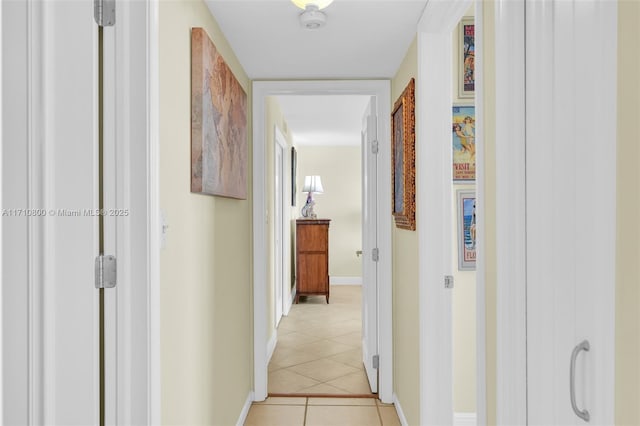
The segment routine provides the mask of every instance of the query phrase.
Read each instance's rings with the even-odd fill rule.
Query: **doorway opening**
[[[275,346],[268,368],[268,395],[372,395],[377,382],[369,383],[363,362],[362,329],[363,242],[362,149],[363,119],[371,97],[363,95],[280,95],[267,98],[267,128],[274,127],[274,183],[273,262],[274,329],[272,336]],[[313,192],[315,220],[303,217],[312,175],[317,188]],[[288,256],[284,255],[283,244],[289,249]],[[365,282],[364,286],[375,286],[376,282]],[[374,170],[367,171],[373,177]]]
[[[268,125],[267,114],[269,98],[286,95],[309,96],[344,95],[374,97],[379,116],[388,118],[390,107],[390,82],[382,80],[370,81],[302,81],[254,82],[254,89],[254,311],[254,361],[255,379],[254,400],[264,400],[268,392],[268,364],[278,339],[286,340],[286,333],[279,336],[275,326],[275,314],[270,311],[275,306],[269,300],[277,296],[269,286],[271,249],[269,233],[273,228],[264,217],[273,198],[269,196],[268,180],[270,167],[269,134],[277,132]],[[379,362],[375,374],[378,384],[378,396],[384,402],[392,402],[392,364],[391,269],[390,200],[390,173],[386,171],[378,174],[375,180],[379,188],[375,203],[375,212],[386,212],[368,226],[376,230],[379,260],[376,264],[376,285],[368,297],[375,297],[377,320],[369,322],[375,326],[375,335],[369,334],[366,339],[374,344],[366,346],[374,348],[375,353],[363,353],[361,362],[371,358],[369,365],[374,365],[374,354]],[[388,120],[380,120],[377,125],[381,147],[378,162],[390,161]],[[300,216],[301,198],[306,198],[306,194],[301,194],[303,175],[298,171],[297,191],[298,195],[297,207],[289,212],[290,216],[288,228],[293,235],[291,223],[293,218]],[[340,300],[346,301],[350,296],[340,294],[342,290],[330,290],[329,307],[334,308],[331,299],[335,297],[336,311]],[[283,314],[287,312],[286,305],[290,304],[293,296],[290,288],[283,288]],[[327,306],[324,297],[319,298],[307,297],[308,306]],[[345,341],[357,339],[355,329],[342,335]],[[329,193],[318,196],[317,212],[322,216],[323,197]],[[351,327],[356,327],[358,320],[343,312],[344,318],[351,322]],[[356,363],[352,352],[350,361]],[[353,256],[359,250],[352,248]],[[359,261],[366,262],[364,255]],[[292,251],[287,260],[291,261]],[[290,269],[285,268],[285,276]]]

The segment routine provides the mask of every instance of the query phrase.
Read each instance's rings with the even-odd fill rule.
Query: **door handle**
[[[590,415],[587,409],[581,410],[579,409],[576,402],[575,387],[575,367],[576,361],[578,354],[582,351],[590,351],[590,345],[588,341],[584,340],[576,346],[573,350],[571,355],[570,366],[570,395],[572,408],[575,414],[582,419],[588,423],[590,419]]]

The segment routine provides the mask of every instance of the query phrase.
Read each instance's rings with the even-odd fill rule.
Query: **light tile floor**
[[[362,363],[361,348],[361,286],[331,286],[330,305],[326,304],[324,296],[301,297],[299,305],[294,304],[288,316],[282,319],[278,328],[278,343],[269,366],[268,390],[270,394],[300,394],[300,397],[270,397],[264,402],[252,404],[244,426],[329,426],[333,425],[348,426],[401,425],[393,404],[383,404],[375,398],[348,398],[307,397],[314,394],[346,395],[371,394]]]
[[[373,426],[400,426],[400,422],[392,404],[383,404],[375,398],[334,398],[290,397],[286,398],[270,397],[264,402],[253,404],[245,422],[245,426]]]
[[[326,304],[325,296],[300,297],[300,304],[294,304],[288,316],[282,318],[278,328],[278,342],[269,366],[268,389],[269,394],[371,394],[362,362],[361,347],[361,286],[332,286],[330,290],[330,303]]]

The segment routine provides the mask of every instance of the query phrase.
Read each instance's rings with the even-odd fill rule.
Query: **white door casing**
[[[452,259],[453,225],[451,221],[452,191],[452,154],[450,143],[443,143],[451,140],[452,70],[452,33],[463,15],[472,3],[468,0],[441,1],[429,1],[418,24],[417,46],[418,54],[418,76],[416,84],[416,228],[418,233],[420,258],[419,271],[419,325],[420,371],[419,385],[420,425],[449,425],[453,423],[452,360],[452,310],[451,289],[444,289],[444,275],[452,275]]]
[[[275,307],[274,312],[275,316],[274,321],[274,326],[277,327],[283,314],[284,296],[284,252],[283,248],[284,244],[284,209],[283,205],[284,195],[284,158],[285,148],[279,138],[275,135],[274,176],[274,181],[275,185],[274,190],[275,201],[274,206],[274,271],[274,295]]]
[[[265,188],[266,165],[265,136],[265,100],[267,96],[300,94],[301,95],[363,95],[376,96],[379,108],[378,113],[380,117],[390,117],[390,82],[386,80],[340,81],[258,81],[253,83],[254,100],[253,105],[253,186],[254,190],[253,217],[254,242],[253,247],[254,271],[254,396],[254,400],[265,400],[267,393],[267,332],[266,325],[267,313],[266,282],[267,260],[265,255],[267,247],[265,212],[266,208]],[[392,381],[393,367],[391,260],[391,178],[390,171],[385,169],[378,174],[378,244],[380,251],[380,260],[378,264],[378,313],[379,323],[378,334],[380,362],[378,390],[380,399],[384,402],[393,402],[393,385]],[[378,131],[380,146],[379,161],[390,163],[390,131],[389,120],[385,119],[378,122]]]
[[[282,204],[283,213],[282,218],[283,240],[283,279],[282,283],[283,295],[283,315],[288,315],[292,306],[293,297],[292,278],[292,241],[294,237],[293,230],[291,222],[292,212],[291,202],[292,198],[292,155],[291,148],[287,145],[287,140],[281,130],[275,125],[275,136],[281,146],[283,146],[283,177]]]
[[[362,185],[362,204],[363,208],[362,227],[362,246],[363,250],[362,271],[362,353],[365,369],[371,390],[375,394],[378,390],[378,369],[373,364],[373,358],[378,352],[378,317],[377,262],[373,260],[373,250],[377,248],[377,177],[378,167],[377,160],[378,154],[374,152],[374,144],[378,144],[376,97],[371,97],[362,121],[362,145],[361,149],[363,174]]]

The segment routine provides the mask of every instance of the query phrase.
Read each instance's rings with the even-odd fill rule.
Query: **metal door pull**
[[[576,415],[585,421],[589,423],[590,417],[588,410],[580,410],[577,406],[576,402],[575,387],[575,369],[576,359],[578,355],[581,351],[590,351],[590,345],[588,341],[584,340],[576,346],[573,350],[571,355],[570,366],[570,392],[571,402],[572,408]]]

